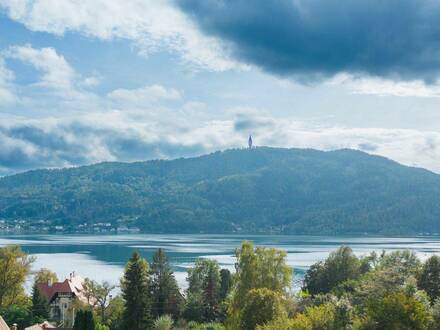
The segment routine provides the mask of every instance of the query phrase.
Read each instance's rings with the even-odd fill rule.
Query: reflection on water
[[[260,245],[280,248],[288,252],[288,264],[294,267],[296,279],[300,281],[306,269],[313,263],[326,258],[329,253],[341,245],[350,245],[356,254],[364,255],[374,251],[405,249],[410,249],[416,252],[420,258],[425,259],[435,253],[440,253],[440,238],[424,237],[397,238],[375,237],[329,237],[307,236],[285,236],[257,235],[253,236],[225,235],[15,235],[13,236],[0,236],[0,246],[11,244],[20,244],[23,250],[38,257],[33,269],[45,267],[55,271],[60,279],[66,277],[70,272],[75,271],[85,277],[89,277],[99,281],[106,280],[117,285],[125,264],[133,250],[138,250],[149,262],[157,248],[163,248],[167,253],[181,287],[186,287],[186,270],[192,266],[196,257],[205,257],[217,260],[223,268],[234,269],[234,251],[243,240],[252,240],[256,245]]]

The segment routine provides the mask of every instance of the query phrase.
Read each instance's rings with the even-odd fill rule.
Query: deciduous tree
[[[426,260],[424,264],[418,278],[418,285],[420,289],[423,289],[427,293],[433,303],[440,295],[440,257],[435,255]]]
[[[9,306],[20,303],[25,297],[23,285],[30,271],[31,265],[34,259],[23,252],[19,246],[13,245],[0,248],[0,308]]]

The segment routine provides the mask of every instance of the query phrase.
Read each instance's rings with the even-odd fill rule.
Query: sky
[[[0,177],[32,169],[78,166],[104,161],[138,161],[162,158],[190,157],[224,149],[245,147],[250,133],[256,146],[326,149],[352,148],[387,157],[407,165],[422,167],[440,174],[440,2],[436,0],[275,0],[111,0],[0,0]]]

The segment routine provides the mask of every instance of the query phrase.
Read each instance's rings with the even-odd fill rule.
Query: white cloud
[[[147,105],[153,102],[163,101],[168,100],[179,100],[181,97],[181,93],[173,88],[168,89],[160,85],[152,85],[134,89],[117,89],[109,93],[108,97],[116,101],[124,103],[126,105],[134,104],[143,105]]]
[[[75,77],[75,72],[71,66],[67,62],[63,56],[58,54],[54,48],[44,48],[38,49],[34,48],[29,45],[23,46],[11,46],[5,53],[7,57],[14,58],[30,64],[43,73],[40,80],[37,84],[43,87],[68,90],[72,88]]]
[[[84,86],[91,87],[96,86],[100,84],[101,80],[99,77],[95,76],[91,76],[86,78],[80,83]]]
[[[10,81],[9,86],[9,90],[16,89],[16,94],[15,99],[20,101],[20,105],[22,109],[32,110],[36,113],[41,110],[41,112],[63,110],[65,113],[71,110],[78,111],[87,111],[93,107],[97,107],[101,100],[99,96],[87,91],[82,87],[90,87],[99,82],[95,76],[84,78],[70,65],[63,55],[58,53],[55,49],[50,47],[44,48],[35,48],[28,44],[26,45],[14,45],[9,47],[0,53],[0,59],[4,62],[13,59],[20,61],[33,67],[38,73],[35,83],[25,84],[17,84]],[[2,95],[2,86],[0,77],[0,103]],[[0,61],[0,76],[2,75],[2,67]],[[13,72],[8,75],[13,76]],[[8,72],[5,68],[3,71]]]
[[[7,69],[5,65],[4,61],[0,56],[0,106],[13,104],[17,99],[15,94],[12,89],[12,81],[14,80],[14,76],[13,72]]]
[[[347,87],[352,93],[385,96],[410,97],[432,97],[436,98],[440,97],[440,83],[428,84],[421,80],[405,81],[396,81],[384,78],[363,76],[359,77],[344,73],[337,75],[327,82],[330,85],[341,85]]]
[[[85,164],[102,161],[128,161],[198,155],[218,150],[236,147],[245,147],[249,129],[239,130],[236,124],[237,120],[243,120],[243,114],[234,120],[207,119],[202,121],[186,120],[184,114],[177,114],[154,121],[148,112],[141,111],[137,113],[113,110],[115,111],[97,112],[62,118],[42,118],[37,120],[17,119],[7,125],[0,121],[0,141],[6,147],[0,150],[0,167],[7,168],[11,171],[37,167],[55,167]],[[260,146],[265,145],[283,147],[314,148],[325,150],[345,148],[358,149],[393,159],[407,165],[424,167],[440,173],[440,132],[400,129],[328,127],[311,126],[299,121],[254,116],[248,120],[248,125],[256,124],[253,136],[255,145]]]
[[[91,37],[107,40],[115,38],[121,38],[131,40],[139,47],[141,53],[147,55],[152,52],[163,49],[178,52],[184,61],[199,66],[214,70],[227,70],[237,65],[228,58],[226,48],[219,40],[202,35],[197,29],[192,21],[187,17],[168,0],[156,0],[152,1],[138,0],[99,0],[89,1],[67,0],[0,0],[0,6],[4,7],[11,19],[21,22],[29,29],[33,31],[42,31],[60,35],[68,31],[75,31]]]

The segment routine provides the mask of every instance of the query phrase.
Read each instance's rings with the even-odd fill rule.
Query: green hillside
[[[103,222],[122,223],[137,227],[146,232],[270,232],[320,234],[364,233],[375,234],[440,233],[440,176],[422,169],[406,167],[387,159],[352,150],[341,150],[328,152],[306,149],[285,149],[261,147],[253,150],[229,150],[195,158],[128,163],[106,163],[61,170],[36,170],[0,179],[0,220],[24,219],[28,221],[43,220],[75,230],[78,224]]]

